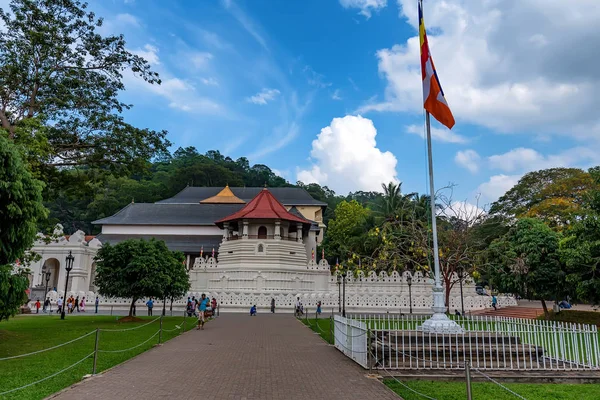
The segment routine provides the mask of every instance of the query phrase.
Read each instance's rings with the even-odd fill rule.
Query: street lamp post
[[[337,280],[338,290],[338,312],[341,313],[342,311],[341,306],[342,308],[341,301],[341,275],[336,271]]]
[[[52,272],[48,271],[44,273],[45,282],[46,282],[45,288],[44,303],[45,301],[47,296],[48,290],[48,286],[51,275],[51,273]]]
[[[411,290],[412,282],[412,275],[408,274],[407,277],[407,282],[409,290],[409,313],[411,314],[413,313],[412,302],[412,288]]]
[[[464,306],[463,287],[464,269],[461,265],[457,270],[459,281],[460,290],[461,304],[461,315],[464,316],[465,314]]]
[[[343,301],[342,316],[345,317],[346,317],[345,306],[345,289],[347,272],[345,270],[342,274],[343,280]]]
[[[67,298],[67,294],[69,275],[73,267],[74,258],[71,251],[69,251],[69,253],[67,257],[66,258],[66,264],[65,268],[67,272],[67,274],[65,284],[65,288],[63,298],[63,304],[61,312],[61,319],[64,320],[65,318],[65,311]]]

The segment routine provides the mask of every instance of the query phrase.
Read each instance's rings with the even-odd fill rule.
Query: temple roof
[[[199,225],[214,226],[214,221],[227,216],[241,209],[242,204],[181,204],[131,203],[114,215],[91,222],[100,225]]]
[[[200,201],[201,204],[245,204],[246,202],[234,195],[228,185],[216,195]]]
[[[296,207],[297,206],[292,206],[289,211],[289,213],[296,216],[301,218],[305,218],[302,214]],[[311,223],[311,227],[310,230],[313,231],[320,231],[320,228],[318,223],[314,221],[306,219]]]
[[[241,219],[277,219],[292,222],[302,223],[309,226],[312,222],[305,218],[297,216],[288,212],[281,202],[279,202],[267,188],[263,188],[255,197],[240,210],[230,215],[215,222],[221,229],[225,222],[237,221]]]
[[[297,187],[276,187],[268,189],[276,199],[286,206],[316,206],[327,207],[326,203],[314,199],[305,189]],[[158,201],[157,204],[197,204],[204,200],[217,195],[223,191],[223,187],[186,187],[174,196],[170,198]],[[264,188],[260,187],[229,187],[230,191],[237,197],[245,202],[249,202]]]

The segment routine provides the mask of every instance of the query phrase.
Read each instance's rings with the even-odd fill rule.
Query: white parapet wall
[[[336,273],[331,274],[329,265],[325,259],[318,262],[311,260],[306,267],[278,267],[271,264],[246,266],[220,266],[215,257],[197,258],[189,273],[192,287],[188,295],[198,297],[204,294],[217,299],[221,312],[247,312],[252,305],[256,305],[260,311],[268,311],[274,298],[277,312],[292,312],[298,299],[310,314],[316,310],[317,303],[321,302],[323,312],[337,311],[345,290],[345,307],[347,312],[370,312],[409,313],[411,301],[413,313],[431,313],[433,280],[418,272],[412,274],[408,271],[377,274],[373,271],[366,274],[360,270],[356,275],[349,275],[344,279]],[[479,310],[491,306],[491,297],[477,294],[472,279],[467,276],[463,278],[463,299],[465,311]],[[101,311],[109,308],[122,311],[128,309],[131,299],[112,299],[99,296]],[[461,309],[460,286],[458,276],[452,276],[453,284],[449,299],[450,312]],[[97,294],[92,291],[68,291],[73,296],[85,297],[88,308],[93,306]],[[517,305],[514,297],[499,295],[498,300],[499,307]],[[173,310],[183,311],[187,297],[173,301]],[[49,291],[48,296],[54,304],[64,291]],[[137,301],[137,311],[140,316],[145,312],[145,298]],[[155,304],[156,310],[163,308],[159,299]],[[168,300],[167,309],[171,306]]]

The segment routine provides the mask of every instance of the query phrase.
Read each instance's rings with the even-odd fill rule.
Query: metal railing
[[[357,353],[370,351],[372,355],[368,363],[370,368],[391,370],[414,369],[463,369],[469,361],[475,370],[600,370],[600,345],[597,327],[592,325],[502,317],[477,316],[452,318],[465,330],[461,333],[439,332],[424,332],[418,328],[428,317],[424,315],[368,314],[354,314],[345,319],[335,316],[335,340],[348,348],[344,353],[354,360]],[[359,347],[357,339],[353,338],[348,342],[351,333],[367,332]]]
[[[334,326],[334,346],[348,357],[352,359],[365,368],[368,368],[368,344],[369,334],[366,322],[364,322],[343,317],[339,315],[335,315],[333,320]]]

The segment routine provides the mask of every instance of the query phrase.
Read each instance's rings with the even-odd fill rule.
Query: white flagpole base
[[[433,292],[433,296],[434,304],[432,308],[433,312],[432,317],[425,321],[421,326],[417,327],[417,330],[432,333],[463,333],[464,329],[454,321],[452,320],[445,314],[446,308],[444,304],[444,296],[442,287],[434,287]]]

